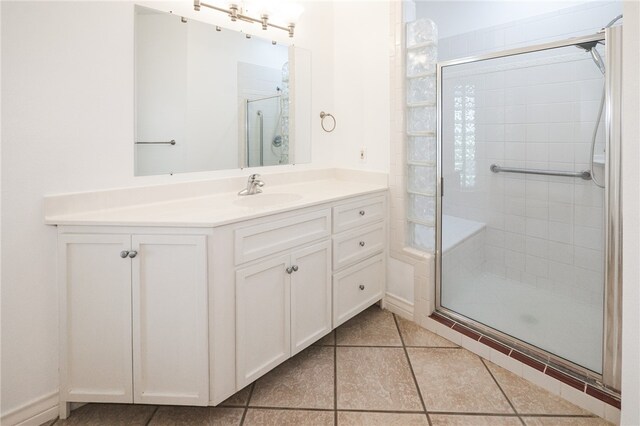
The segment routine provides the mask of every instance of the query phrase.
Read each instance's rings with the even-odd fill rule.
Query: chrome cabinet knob
[[[287,266],[286,271],[288,274],[292,274],[293,270],[293,268],[292,267],[288,267]]]
[[[362,248],[363,247],[365,246],[365,242],[364,241],[360,241],[359,244]]]
[[[360,210],[359,212],[360,216],[364,216],[365,215],[365,211],[364,210]]]
[[[123,259],[128,257],[129,255],[129,251],[124,250],[120,252],[120,257],[123,258]]]
[[[300,268],[296,265],[293,265],[292,268],[293,272],[297,272],[299,269]]]
[[[359,287],[360,290],[364,290],[365,288],[366,287],[362,284],[360,284]]]
[[[128,255],[129,258],[135,258],[137,256],[138,252],[134,250],[133,250],[129,252]]]

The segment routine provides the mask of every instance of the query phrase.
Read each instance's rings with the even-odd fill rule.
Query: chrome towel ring
[[[335,130],[336,126],[336,121],[335,117],[331,114],[323,111],[320,114],[321,121],[321,125],[322,129],[326,132],[331,132]],[[325,123],[324,122],[326,117],[330,117],[333,123],[330,127],[330,128],[325,127]]]

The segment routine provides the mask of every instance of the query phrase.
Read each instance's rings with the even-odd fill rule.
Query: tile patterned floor
[[[155,425],[275,425],[458,426],[517,426],[604,426],[608,423],[454,344],[408,321],[373,306],[319,341],[228,399],[217,407],[188,407],[106,404],[88,404],[74,411],[68,420],[57,420],[54,425]]]

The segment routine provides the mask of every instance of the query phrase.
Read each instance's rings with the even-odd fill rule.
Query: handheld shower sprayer
[[[606,93],[606,87],[603,87],[599,109],[592,136],[590,152],[590,171],[594,184],[600,188],[604,188],[604,183],[599,182],[594,172],[594,161],[595,147],[597,135],[604,108]],[[579,48],[589,52],[593,61],[601,72],[603,76],[606,74],[606,67],[604,61],[598,51],[597,52],[598,41],[594,41],[575,45]],[[602,29],[603,31],[612,26],[619,20],[623,18],[623,14],[617,16],[612,20]]]

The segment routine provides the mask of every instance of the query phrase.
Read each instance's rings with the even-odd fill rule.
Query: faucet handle
[[[251,174],[249,177],[249,181],[254,181],[259,180],[259,179],[261,176],[262,175],[255,173],[257,174]]]

